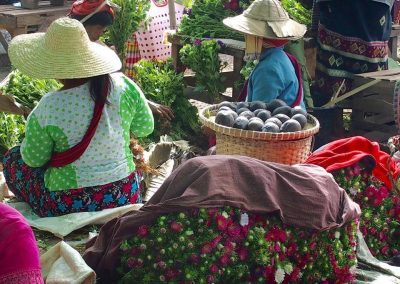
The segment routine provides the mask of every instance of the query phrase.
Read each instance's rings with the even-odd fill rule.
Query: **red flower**
[[[229,256],[225,255],[222,255],[219,260],[222,266],[226,266],[229,262],[230,260]]]
[[[176,278],[178,275],[178,271],[174,269],[168,269],[165,274],[167,279],[167,280],[171,280]]]
[[[232,242],[228,240],[226,240],[224,244],[224,246],[223,250],[225,254],[231,254],[234,249],[234,247]]]
[[[206,280],[208,284],[214,283],[215,279],[214,276],[211,275],[207,275]]]
[[[172,231],[177,232],[181,232],[183,228],[181,223],[177,222],[176,223],[175,221],[171,223],[170,227]]]
[[[289,281],[292,282],[297,282],[299,280],[300,272],[301,270],[297,267],[295,267],[290,275]]]
[[[375,197],[372,202],[372,204],[374,207],[378,207],[382,204],[383,200],[383,198],[379,197]]]
[[[219,214],[216,217],[217,226],[220,231],[225,231],[227,228],[229,224],[229,220],[227,219],[223,216]]]
[[[241,261],[245,261],[247,259],[248,255],[248,251],[245,247],[242,247],[238,248],[237,252],[238,256]]]
[[[385,255],[388,255],[389,249],[389,247],[388,246],[384,246],[381,250],[381,253]]]
[[[270,229],[270,230],[267,234],[265,238],[270,241],[276,241],[285,242],[286,240],[286,232],[274,226],[274,227]]]
[[[214,274],[216,274],[218,271],[219,270],[217,265],[216,264],[212,264],[210,267],[210,272]]]
[[[376,192],[377,192],[375,187],[371,185],[369,186],[365,189],[364,193],[366,197],[371,198],[375,196]]]
[[[141,225],[140,227],[139,225],[137,232],[138,236],[143,237],[143,238],[147,236],[149,233],[149,227],[146,225]]]
[[[228,226],[227,231],[228,235],[233,239],[237,241],[241,239],[242,239],[241,234],[241,227],[240,225],[236,223],[232,223],[232,224]]]
[[[218,236],[214,238],[210,243],[211,247],[214,248],[216,247],[221,240],[223,238],[220,236]]]
[[[211,244],[210,243],[206,243],[206,245],[205,243],[201,249],[201,254],[208,254],[212,252],[212,248],[213,249]]]
[[[378,193],[380,198],[383,199],[387,198],[388,196],[388,192],[389,194],[388,188],[385,186],[381,186],[379,189]]]
[[[289,256],[295,255],[294,254],[298,249],[297,244],[295,243],[291,243],[285,248],[287,248],[286,250],[286,254]]]

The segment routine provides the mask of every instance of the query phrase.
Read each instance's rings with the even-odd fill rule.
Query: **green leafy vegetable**
[[[281,0],[281,3],[285,10],[287,11],[291,18],[300,23],[305,25],[310,26],[312,21],[312,12],[310,8],[310,10],[305,8],[299,1],[295,0]]]
[[[236,15],[233,11],[225,8],[223,0],[195,0],[190,13],[184,16],[180,24],[178,33],[181,35],[197,38],[214,38],[244,40],[243,35],[225,26],[222,21],[225,18]]]
[[[25,122],[22,116],[12,114],[2,113],[0,111],[0,158],[2,158],[6,151],[19,144],[22,140],[24,136],[25,126]]]
[[[200,132],[200,124],[197,113],[197,109],[191,105],[188,99],[183,93],[184,87],[183,74],[177,74],[174,69],[170,61],[165,62],[141,60],[134,66],[135,76],[135,80],[141,88],[147,98],[157,103],[171,107],[176,117],[170,122],[163,120],[159,120],[155,122],[155,130],[150,138],[154,142],[158,142],[161,135],[167,134],[175,140],[185,139],[199,145],[201,139],[198,139]],[[148,140],[139,142],[147,144]]]
[[[218,52],[220,49],[220,44],[214,40],[207,40],[203,41],[196,39],[193,44],[187,44],[181,49],[179,53],[181,61],[193,71],[196,73],[196,87],[197,91],[206,91],[212,102],[217,98],[220,92],[224,91],[225,88],[222,83],[222,78],[220,73],[225,66],[226,68],[226,63],[222,63],[218,56]]]
[[[12,95],[17,102],[30,109],[33,109],[37,104],[44,94],[59,89],[62,85],[55,80],[45,80],[33,79],[17,70],[14,70],[10,75],[8,83],[6,86],[2,88],[2,92],[7,95]]]

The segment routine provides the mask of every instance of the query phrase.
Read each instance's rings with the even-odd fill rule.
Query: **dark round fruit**
[[[267,132],[278,133],[280,130],[279,126],[276,124],[272,122],[268,122],[263,126],[262,131],[263,132]]]
[[[251,111],[247,108],[241,108],[236,111],[236,112],[239,116],[242,112],[247,111]]]
[[[299,106],[295,106],[297,107],[293,107],[291,111],[291,116],[294,116],[296,114],[301,114],[305,116],[307,116],[307,112]]]
[[[238,110],[242,108],[247,108],[248,110],[249,106],[249,103],[247,102],[238,102],[236,108]]]
[[[276,118],[277,118],[283,123],[290,119],[287,115],[283,114],[278,114],[276,115],[272,116]]]
[[[253,112],[255,116],[257,116],[259,112],[264,111],[264,109],[258,109],[254,111]]]
[[[223,102],[222,102],[217,106],[220,108],[224,106],[226,106],[235,111],[236,109],[236,103],[225,101]]]
[[[227,106],[221,106],[223,107],[219,107],[218,112],[223,110],[228,111],[232,111],[232,109]]]
[[[280,129],[281,132],[294,132],[299,131],[301,130],[301,126],[299,122],[298,121],[293,119],[290,119],[283,123]]]
[[[260,109],[265,109],[266,105],[264,102],[260,101],[253,101],[255,102],[250,102],[249,109],[254,112],[255,110]]]
[[[307,117],[302,114],[298,113],[298,114],[293,115],[291,119],[293,119],[299,122],[301,126],[302,130],[304,128],[307,123]]]
[[[279,107],[286,106],[287,106],[286,102],[282,101],[284,100],[277,99],[275,99],[271,101],[267,104],[267,109],[272,112],[277,108]]]
[[[260,120],[255,119],[250,121],[249,120],[248,129],[248,130],[257,131],[262,131],[262,129],[264,125],[264,123]]]
[[[265,124],[270,122],[275,124],[280,128],[282,124],[281,120],[275,117],[271,117],[273,118],[270,118],[265,121]]]
[[[236,128],[246,130],[249,123],[249,121],[246,117],[242,116],[238,116],[234,122],[233,127]]]
[[[248,119],[253,118],[251,117],[255,117],[254,116],[253,112],[249,111],[244,111],[240,113],[239,116],[244,116]]]
[[[277,108],[272,112],[272,116],[274,116],[278,114],[284,114],[288,116],[289,116],[291,115],[291,111],[293,109],[289,106],[282,106]]]
[[[257,112],[259,113],[255,115],[264,121],[264,123],[267,119],[271,118],[271,112],[267,110],[263,110],[259,112]]]
[[[231,112],[223,110],[219,112],[218,112],[215,119],[215,123],[229,127],[232,127],[234,123],[235,120]]]

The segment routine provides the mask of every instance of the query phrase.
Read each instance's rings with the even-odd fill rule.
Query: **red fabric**
[[[303,100],[303,93],[302,80],[301,67],[296,58],[292,55],[286,52],[285,52],[292,64],[295,70],[296,76],[298,80],[299,84],[298,93],[295,102],[290,106],[292,107],[299,106]],[[248,80],[246,80],[244,85],[239,96],[238,101],[245,101],[248,93]]]
[[[0,284],[15,283],[27,283],[36,284],[43,283],[40,270],[39,252],[33,231],[23,216],[15,209],[5,204],[0,202]]]
[[[71,9],[69,13],[69,15],[76,15],[85,16],[90,14],[94,12],[105,0],[78,0],[73,3]],[[114,12],[111,6],[110,6],[106,4],[97,12],[107,11],[114,16]]]
[[[51,167],[63,167],[72,163],[81,157],[89,145],[95,133],[101,117],[104,108],[105,102],[95,103],[94,114],[88,129],[83,138],[82,141],[71,148],[63,152],[57,153],[53,153],[49,165]],[[103,97],[107,97],[109,86],[107,80],[105,85]]]
[[[364,158],[370,158],[375,162],[375,166],[373,170],[373,175],[389,187],[391,187],[391,182],[388,175],[390,171],[395,178],[399,175],[399,168],[397,168],[395,161],[386,153],[380,150],[378,142],[373,142],[361,136],[353,137],[337,140],[326,145],[320,150],[312,154],[305,163],[318,165],[324,168],[329,172],[341,169],[350,166]]]

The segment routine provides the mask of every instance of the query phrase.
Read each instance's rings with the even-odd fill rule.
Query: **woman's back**
[[[129,148],[130,130],[138,137],[145,136],[153,132],[154,122],[150,110],[140,89],[130,80],[121,73],[115,73],[110,76],[112,80],[112,85],[108,99],[109,103],[105,105],[97,130],[88,147],[81,157],[71,164],[64,167],[47,169],[45,176],[45,185],[51,191],[107,184],[124,178],[134,171],[133,155]],[[24,160],[28,165],[35,167],[44,165],[50,158],[53,150],[57,152],[62,152],[67,150],[80,142],[85,134],[93,116],[94,102],[90,95],[90,83],[88,82],[80,86],[73,88],[50,93],[45,95],[29,117],[27,127],[27,136],[21,147],[21,153]]]

